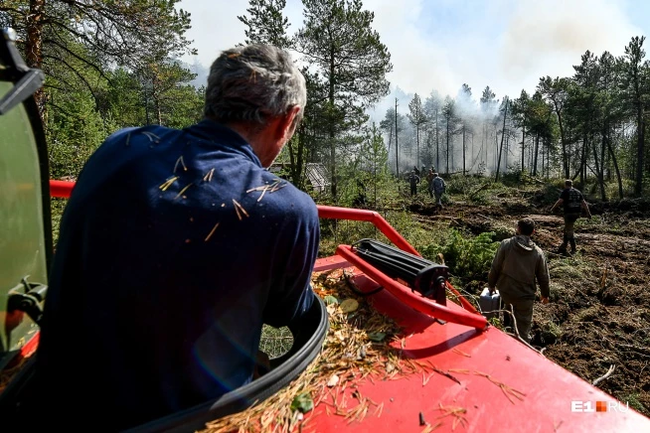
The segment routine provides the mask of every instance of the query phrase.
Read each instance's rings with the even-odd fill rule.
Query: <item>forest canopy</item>
[[[377,126],[371,122],[367,111],[400,83],[389,83],[387,77],[393,67],[390,51],[374,27],[375,15],[359,0],[302,0],[302,25],[290,34],[291,24],[285,14],[286,0],[250,0],[246,13],[237,18],[247,27],[240,41],[270,43],[291,50],[307,78],[309,99],[303,123],[279,159],[289,178],[300,188],[307,188],[307,165],[320,163],[327,169],[329,201],[344,200],[359,182],[375,187],[395,176],[401,177],[414,166],[432,168],[441,173],[500,177],[511,172],[534,177],[559,177],[596,183],[601,200],[610,199],[606,184],[616,183],[616,196],[640,196],[649,189],[650,157],[645,141],[650,97],[650,67],[644,51],[645,36],[633,36],[620,55],[587,51],[573,64],[574,74],[566,77],[542,76],[534,89],[522,89],[518,95],[498,95],[498,88],[472,89],[472,83],[464,83],[455,95],[445,95],[432,88],[429,94],[415,94],[407,100],[396,100]],[[186,34],[191,27],[191,15],[182,9],[179,0],[5,0],[0,6],[0,26],[14,28],[18,34],[18,44],[29,66],[42,69],[47,77],[45,86],[37,95],[51,151],[53,177],[75,177],[86,159],[107,135],[120,128],[154,123],[172,127],[184,127],[201,119],[204,89],[190,84],[196,76],[179,57],[196,52]]]

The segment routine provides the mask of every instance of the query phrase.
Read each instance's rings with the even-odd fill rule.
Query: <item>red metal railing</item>
[[[377,283],[381,285],[403,303],[422,313],[438,319],[473,327],[481,330],[487,328],[487,321],[485,317],[474,312],[449,308],[413,292],[411,289],[391,278],[359,257],[349,245],[340,245],[337,249],[337,253],[362,271],[369,277]],[[452,286],[448,282],[448,287]]]
[[[399,248],[412,254],[420,256],[416,249],[412,246],[377,212],[368,210],[355,209],[318,205],[319,218],[328,219],[335,219],[361,221],[371,222],[378,229],[392,242]]]
[[[447,288],[455,294],[463,307],[466,311],[455,311],[421,296],[411,293],[402,285],[365,262],[352,253],[349,246],[341,246],[337,249],[337,253],[368,274],[372,279],[381,284],[402,301],[413,308],[423,313],[440,319],[481,329],[487,326],[487,320],[447,281]],[[374,211],[318,205],[319,218],[361,221],[370,222],[399,248],[415,255],[421,256],[414,247],[395,230],[380,214]],[[74,187],[75,182],[50,180],[50,193],[52,197],[69,198]]]
[[[363,221],[371,222],[376,227],[392,242],[400,249],[421,257],[421,254],[412,246],[378,213],[374,211],[326,206],[318,205],[319,217],[322,218]],[[447,288],[457,296],[464,309],[476,314],[480,314],[470,302],[466,299],[447,281]]]
[[[71,194],[73,188],[75,184],[75,182],[68,181],[50,180],[50,196],[60,198],[69,198]]]

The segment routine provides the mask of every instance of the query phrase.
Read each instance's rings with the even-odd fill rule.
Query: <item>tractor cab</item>
[[[43,302],[47,291],[47,271],[52,251],[48,165],[47,152],[40,117],[32,95],[42,86],[44,79],[42,72],[27,67],[12,42],[13,34],[6,30],[0,43],[0,325],[0,372],[16,369],[26,356],[35,348]],[[1,388],[8,379],[5,375],[0,382]]]

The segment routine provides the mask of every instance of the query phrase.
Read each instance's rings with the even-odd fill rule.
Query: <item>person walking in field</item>
[[[571,244],[571,254],[576,253],[576,246],[574,232],[574,226],[576,221],[581,215],[581,210],[584,210],[590,219],[592,216],[588,204],[584,198],[583,194],[578,189],[574,188],[572,180],[567,179],[564,184],[565,188],[561,193],[559,198],[552,207],[550,211],[551,213],[559,206],[563,206],[564,214],[564,228],[563,243],[559,248],[558,253],[563,254],[567,254],[567,245]]]
[[[550,278],[546,260],[542,250],[530,239],[535,231],[535,222],[529,218],[525,218],[518,221],[515,236],[502,241],[493,260],[488,277],[488,287],[491,294],[498,289],[507,310],[512,312],[516,323],[516,329],[519,337],[529,343],[530,339],[529,334],[532,322],[533,308],[537,290],[536,283],[539,285],[541,294],[541,303],[546,304],[549,300],[550,291],[549,286]],[[507,314],[506,319],[511,318]]]
[[[433,173],[432,186],[434,195],[435,195],[436,204],[441,210],[443,207],[441,199],[446,189],[446,184],[443,178],[437,173]]]
[[[420,182],[420,178],[417,173],[415,168],[410,174],[408,179],[410,186],[410,192],[412,197],[416,196],[417,194],[417,186]]]

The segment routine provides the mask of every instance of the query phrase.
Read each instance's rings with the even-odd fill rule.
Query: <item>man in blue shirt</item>
[[[263,322],[280,328],[300,319],[315,299],[309,283],[318,249],[319,226],[316,206],[309,196],[267,170],[296,129],[306,103],[305,80],[286,52],[266,45],[253,45],[224,51],[210,68],[203,122],[179,131],[155,125],[118,131],[102,144],[84,167],[63,216],[45,306],[37,369],[43,385],[43,400],[49,412],[50,427],[69,419],[66,410],[84,414],[107,430],[125,428],[214,399],[252,380]],[[75,401],[61,401],[60,394],[64,389]]]

